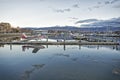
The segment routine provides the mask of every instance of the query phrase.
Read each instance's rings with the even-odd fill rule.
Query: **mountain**
[[[52,26],[54,27],[50,27],[36,28],[31,27],[27,28],[23,28],[25,29],[36,30],[59,30],[72,31],[99,31],[97,32],[102,31],[107,31],[109,29],[111,31],[120,31],[120,27],[89,27],[91,28],[86,27],[88,28],[84,27],[86,28],[82,27],[83,28],[72,26],[61,26],[63,27],[59,26]]]
[[[78,21],[74,24],[85,23],[89,23],[85,25],[86,24],[82,25],[80,26],[82,27],[68,26],[54,26],[48,27],[38,28],[30,27],[27,29],[38,30],[66,30],[70,31],[68,30],[73,31],[81,31],[79,30],[84,31],[109,31],[107,30],[112,31],[120,31],[120,17],[116,18],[114,18],[107,20],[102,20],[94,19],[90,19]]]
[[[78,30],[80,28],[73,26],[53,26],[49,27],[44,27],[38,28],[30,27],[26,29],[37,30]]]

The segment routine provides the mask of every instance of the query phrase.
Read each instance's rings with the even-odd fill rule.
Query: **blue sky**
[[[72,26],[78,26],[78,27],[82,24],[75,24],[77,21],[89,19],[93,19],[106,20],[108,19],[120,17],[120,0],[0,0],[0,22],[8,22],[12,24],[13,26],[28,27],[45,27],[54,26],[58,25],[63,26],[67,25]]]

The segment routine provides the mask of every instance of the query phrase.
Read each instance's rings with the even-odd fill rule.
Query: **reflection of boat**
[[[37,70],[39,70],[45,66],[45,64],[36,64],[31,66],[33,67],[29,70],[27,70],[23,73],[22,78],[22,80],[29,80],[29,79],[33,73],[34,72]]]
[[[37,52],[41,49],[44,49],[45,47],[41,45],[26,45],[22,46],[23,51],[25,51],[26,47],[27,49],[31,48],[34,48],[32,52],[32,53],[36,53]]]
[[[0,44],[0,47],[4,47],[4,44]]]

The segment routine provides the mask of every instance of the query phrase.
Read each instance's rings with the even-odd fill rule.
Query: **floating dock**
[[[25,44],[29,44],[36,45],[34,44],[47,45],[120,45],[119,43],[113,42],[0,42],[0,44],[22,44],[20,45]]]

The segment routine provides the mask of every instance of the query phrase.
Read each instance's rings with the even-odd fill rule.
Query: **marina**
[[[46,35],[48,34],[41,35],[40,33],[32,36],[27,36],[32,34],[28,33],[27,34],[21,33],[16,33],[18,34],[12,33],[13,34],[6,33],[8,34],[4,34],[4,37],[0,37],[0,44],[34,44],[49,45],[120,45],[120,37],[106,37],[103,35],[99,36],[91,35],[87,35],[87,37],[84,33],[83,35],[85,36],[81,36],[78,34],[79,35],[71,34],[72,33],[67,34],[67,36],[62,33],[62,34],[60,33],[56,35],[55,36],[53,32],[51,35]],[[3,34],[0,35],[3,36]]]
[[[120,0],[0,0],[0,80],[120,80]]]
[[[119,32],[113,32],[109,34],[105,32],[84,32],[80,31],[60,30],[24,30],[27,32],[21,32],[15,33],[3,32],[6,30],[2,30],[0,34],[0,80],[120,80],[120,36]]]

